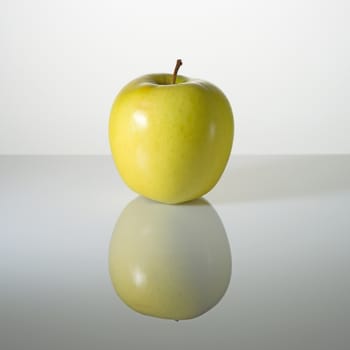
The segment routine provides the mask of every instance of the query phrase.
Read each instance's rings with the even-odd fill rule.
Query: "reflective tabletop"
[[[127,349],[211,349],[283,350],[287,349],[348,350],[350,346],[350,155],[294,156],[233,156],[223,176],[215,188],[203,198],[183,205],[164,205],[139,197],[123,184],[110,156],[0,156],[0,163],[0,346],[0,350]]]

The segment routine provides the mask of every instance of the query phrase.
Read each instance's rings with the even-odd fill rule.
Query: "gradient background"
[[[158,0],[136,1],[98,0],[60,0],[0,0],[0,154],[110,154],[107,133],[110,106],[119,89],[134,77],[153,72],[172,72],[177,57],[184,60],[181,74],[211,81],[222,89],[231,101],[236,117],[236,135],[234,152],[238,154],[273,154],[350,153],[350,68],[350,21],[350,3],[346,0],[264,0],[193,2],[179,0],[171,2]]]
[[[303,154],[350,153],[350,19],[350,0],[235,0],[200,1],[40,0],[0,0],[0,154],[29,154],[34,156],[2,156],[0,163],[0,350],[13,350],[118,349],[123,350],[231,349],[244,350],[348,350],[350,342],[349,219],[350,197],[350,155],[303,156]],[[231,283],[222,301],[208,313],[190,322],[176,322],[141,316],[124,305],[113,289],[108,270],[108,258],[111,235],[122,211],[136,196],[118,176],[110,154],[107,129],[111,105],[119,89],[134,77],[152,72],[172,72],[177,57],[184,60],[181,74],[208,80],[219,86],[232,102],[236,123],[234,154],[260,154],[256,156],[235,156],[218,184],[206,197],[216,210],[226,230],[232,257]],[[162,216],[154,219],[155,227],[164,222]],[[69,156],[72,154],[92,154],[97,156]]]

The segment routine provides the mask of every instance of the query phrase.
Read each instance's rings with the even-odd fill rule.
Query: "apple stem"
[[[173,73],[173,77],[172,84],[175,84],[176,82],[177,74],[179,69],[182,64],[182,60],[181,59],[177,59],[175,68]]]

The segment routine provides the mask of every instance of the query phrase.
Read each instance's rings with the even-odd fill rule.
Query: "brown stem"
[[[179,69],[182,64],[182,60],[181,59],[177,59],[175,68],[173,73],[173,77],[172,84],[175,84],[176,83],[177,73]]]

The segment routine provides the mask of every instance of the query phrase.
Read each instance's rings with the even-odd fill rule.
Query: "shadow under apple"
[[[232,158],[232,163],[231,167],[227,169],[217,185],[207,196],[209,200],[215,203],[228,202],[240,202],[262,200],[268,200],[321,195],[341,191],[350,190],[350,155],[316,155],[314,156],[237,156]]]

